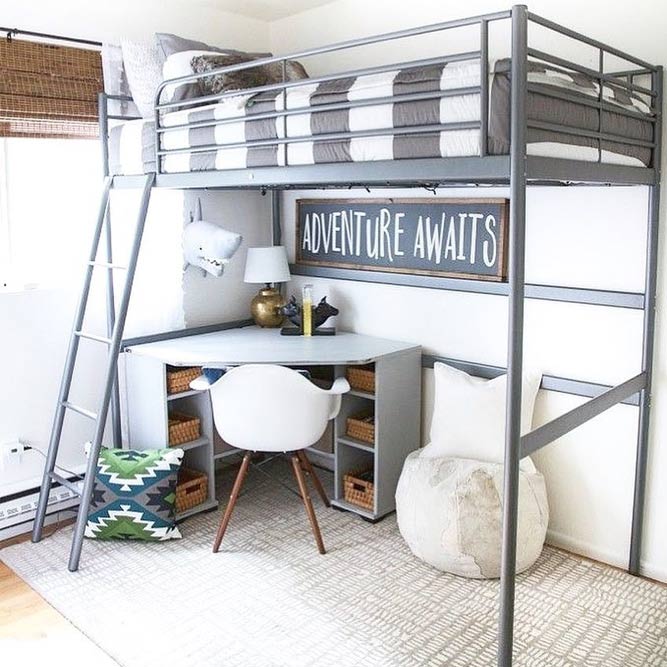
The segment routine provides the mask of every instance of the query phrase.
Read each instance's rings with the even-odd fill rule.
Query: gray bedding
[[[600,131],[642,141],[653,141],[653,126],[648,120],[650,111],[646,102],[636,95],[630,95],[625,88],[607,84],[604,88],[604,101],[619,108],[648,116],[646,120],[627,116],[604,109],[600,113],[598,109],[581,103],[559,99],[535,92],[528,92],[526,102],[528,120],[568,126],[576,130]],[[489,151],[493,154],[508,154],[510,145],[510,59],[497,62],[491,90],[491,107],[489,133]],[[550,86],[586,100],[597,99],[599,95],[598,83],[590,77],[530,61],[528,81],[542,85],[546,88]],[[598,139],[528,127],[527,143],[548,142],[598,148]],[[647,167],[651,161],[651,149],[634,144],[606,141],[602,141],[601,149],[615,154],[636,158]]]

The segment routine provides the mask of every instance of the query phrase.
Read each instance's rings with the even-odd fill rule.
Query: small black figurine
[[[327,301],[326,295],[320,301],[317,306],[313,308],[313,327],[317,328],[324,324],[328,318],[339,314],[339,310],[331,305]],[[301,307],[298,303],[295,296],[293,294],[286,305],[282,308],[282,312],[285,317],[297,327],[301,329]]]
[[[300,308],[298,304],[294,295],[292,295],[286,305],[282,307],[281,311],[284,316],[296,325],[300,327]]]

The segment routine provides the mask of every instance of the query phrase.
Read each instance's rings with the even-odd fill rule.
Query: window
[[[36,285],[50,287],[81,279],[99,202],[102,179],[100,146],[98,141],[51,138],[0,138],[0,289],[13,291]]]
[[[80,274],[91,234],[101,183],[101,162],[99,142],[89,140],[97,136],[97,95],[102,89],[101,57],[98,51],[54,44],[16,39],[2,39],[0,43],[0,290],[20,290],[31,284],[53,286]]]
[[[91,138],[97,136],[97,95],[103,88],[101,59],[100,52],[92,50],[16,39],[0,40],[0,137],[35,137]]]

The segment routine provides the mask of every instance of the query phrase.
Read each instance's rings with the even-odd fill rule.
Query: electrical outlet
[[[0,468],[4,471],[20,466],[25,448],[24,444],[18,438],[0,443]]]

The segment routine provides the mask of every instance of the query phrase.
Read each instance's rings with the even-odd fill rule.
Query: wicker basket
[[[202,372],[201,367],[192,367],[184,368],[168,367],[166,375],[167,393],[170,394],[185,392],[190,389],[190,382],[200,376]]]
[[[168,420],[169,440],[169,446],[177,446],[200,438],[200,418],[173,411],[170,411]]]
[[[176,490],[175,511],[179,513],[201,504],[206,500],[208,492],[208,478],[206,474],[193,469],[183,468],[179,471]]]
[[[352,389],[370,393],[375,393],[375,377],[374,364],[364,366],[351,366],[346,368],[346,377]]]
[[[346,419],[346,434],[351,437],[367,443],[371,445],[375,444],[375,415],[371,412],[365,412],[350,416]]]
[[[366,470],[345,474],[343,478],[344,482],[344,497],[346,501],[372,511],[374,510],[374,478],[372,469],[366,469]]]

